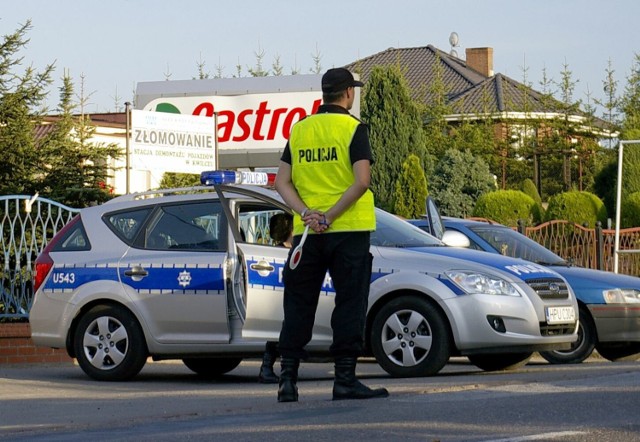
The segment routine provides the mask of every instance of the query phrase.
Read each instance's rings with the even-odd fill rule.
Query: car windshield
[[[500,254],[511,257],[520,258],[543,265],[567,265],[567,262],[557,255],[536,242],[510,228],[492,225],[472,226],[469,228],[493,247]]]
[[[445,246],[442,242],[420,229],[394,215],[390,214],[379,209],[376,209],[376,231],[372,232],[370,243],[375,246],[392,247],[422,247]]]

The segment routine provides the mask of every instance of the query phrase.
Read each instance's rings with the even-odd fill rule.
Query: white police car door
[[[242,334],[244,339],[253,339],[278,340],[283,320],[283,296],[284,288],[282,276],[290,249],[275,244],[269,233],[269,220],[274,214],[284,212],[280,208],[254,203],[245,203],[238,206],[239,219],[242,241],[237,244],[240,255],[239,259],[243,262],[247,273],[246,316]],[[330,319],[334,304],[334,297],[329,293],[324,293],[320,299],[313,334],[313,344],[330,345],[332,338]]]
[[[219,203],[211,200],[198,200],[176,204],[167,204],[157,207],[134,246],[129,249],[120,261],[119,272],[122,283],[132,300],[139,305],[139,310],[154,339],[161,343],[215,343],[228,342],[230,338],[227,313],[226,285],[224,275],[224,266],[227,256],[227,223]]]

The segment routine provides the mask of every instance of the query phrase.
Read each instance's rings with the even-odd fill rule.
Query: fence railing
[[[588,228],[571,222],[559,220],[554,220],[532,227],[518,226],[518,231],[544,246],[563,258],[572,261],[575,265],[583,267],[608,271],[614,271],[614,253],[615,229],[603,229],[599,222],[595,228]],[[620,254],[618,273],[640,276],[640,254]],[[640,248],[640,227],[620,229],[620,250],[631,250]]]
[[[2,282],[0,289],[0,320],[7,318],[27,318],[33,298],[32,280],[33,281],[35,260],[51,238],[79,211],[48,199],[22,195],[13,195],[9,196],[0,196],[0,227],[2,231],[0,278]]]

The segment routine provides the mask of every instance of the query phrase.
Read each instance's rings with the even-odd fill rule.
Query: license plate
[[[548,324],[552,324],[571,323],[575,322],[576,317],[574,308],[571,306],[564,307],[546,307],[546,318]]]

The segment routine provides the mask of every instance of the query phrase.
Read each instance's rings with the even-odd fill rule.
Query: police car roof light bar
[[[225,170],[216,170],[214,171],[206,171],[201,173],[200,181],[204,185],[208,186],[224,184],[238,184],[255,185],[273,187],[275,183],[276,173],[254,172],[249,172]]]

